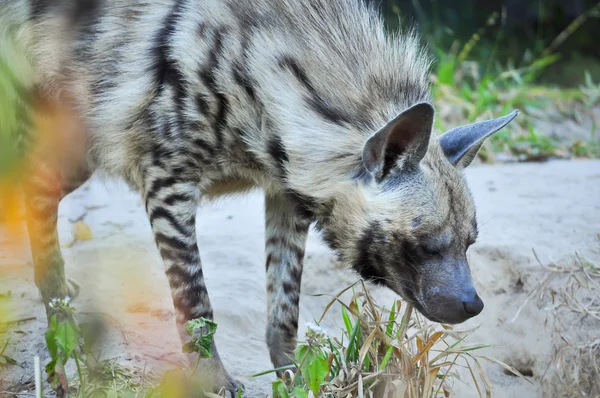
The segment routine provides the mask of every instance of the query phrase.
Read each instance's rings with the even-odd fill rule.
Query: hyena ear
[[[364,146],[362,155],[364,165],[368,171],[376,175],[380,175],[385,170],[397,165],[404,169],[417,166],[427,152],[433,125],[434,109],[432,105],[424,102],[414,105],[400,114],[372,136],[368,140]]]
[[[499,131],[509,123],[520,113],[517,109],[508,115],[496,119],[484,121],[451,129],[439,137],[440,144],[445,155],[451,163],[460,168],[465,168],[471,164],[485,140],[493,134]]]

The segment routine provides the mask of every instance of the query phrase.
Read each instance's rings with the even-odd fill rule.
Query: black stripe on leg
[[[297,295],[299,290],[299,286],[297,284],[288,282],[283,282],[282,286],[284,292],[286,296],[290,296]]]
[[[177,238],[172,236],[168,236],[162,233],[158,232],[155,235],[155,240],[158,246],[165,246],[175,250],[185,251],[190,249],[189,245],[183,241]]]
[[[153,209],[150,215],[150,220],[153,225],[157,220],[162,219],[166,220],[174,229],[181,234],[185,236],[189,234],[189,231],[175,219],[175,217],[166,209],[162,207],[157,207]]]
[[[272,261],[272,254],[269,253],[267,256],[266,261],[266,270],[268,271]]]
[[[174,283],[175,287],[179,287],[183,285],[196,285],[198,288],[198,279],[203,277],[202,269],[200,267],[196,273],[190,273],[188,269],[185,268],[185,265],[175,265],[166,270],[166,274],[170,283]],[[200,284],[203,288],[203,283]]]
[[[200,291],[196,290],[189,290],[185,296],[173,296],[173,303],[176,310],[181,313],[186,321],[199,318],[201,317],[207,319],[213,319],[213,312],[209,305],[206,306],[209,308],[203,308],[202,304],[208,302],[206,289],[203,286]]]
[[[165,178],[158,178],[153,181],[152,182],[148,191],[146,195],[146,201],[150,200],[156,197],[160,191],[164,189],[172,186],[182,181],[178,177],[167,177]]]
[[[193,200],[193,198],[191,195],[187,194],[174,193],[166,197],[163,202],[169,206],[172,206],[177,203],[182,203],[189,202]]]
[[[297,320],[291,320],[291,322],[290,323],[286,323],[279,321],[273,324],[273,327],[283,332],[287,338],[291,339],[295,339],[297,335],[297,330],[298,326],[297,324]]]
[[[164,260],[168,260],[180,264],[195,264],[199,262],[199,256],[192,250],[186,250],[184,251],[169,249],[165,247],[160,247],[159,249],[161,256]]]
[[[299,286],[301,285],[302,271],[302,267],[300,262],[298,267],[293,267],[290,271],[290,276],[293,282],[295,283]]]

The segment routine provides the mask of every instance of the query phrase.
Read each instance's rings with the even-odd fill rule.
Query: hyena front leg
[[[162,257],[170,287],[175,310],[178,330],[183,344],[187,343],[190,339],[185,330],[185,322],[198,318],[213,319],[213,312],[203,276],[201,261],[196,239],[195,222],[199,196],[197,184],[180,180],[176,177],[155,172],[144,190],[147,210],[156,243]],[[213,341],[212,359],[202,359],[198,367],[198,376],[213,387],[215,393],[224,387],[233,395],[241,385],[231,377],[225,369],[218,354],[216,346]],[[198,358],[196,354],[189,356],[190,364],[195,365]]]
[[[298,210],[297,205],[293,199],[285,195],[266,195],[266,252],[267,290],[268,299],[267,306],[268,322],[266,336],[272,362],[276,368],[288,365],[292,363],[290,358],[294,358],[298,325],[300,288],[305,246],[310,223]]]

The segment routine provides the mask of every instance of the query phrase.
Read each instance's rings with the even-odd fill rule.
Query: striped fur
[[[471,282],[464,252],[476,236],[475,210],[461,171],[472,160],[460,162],[465,151],[474,156],[482,140],[470,140],[467,147],[448,152],[436,137],[430,139],[433,111],[423,104],[415,112],[410,106],[429,101],[428,72],[429,62],[414,33],[387,34],[377,10],[360,0],[0,0],[0,42],[22,49],[31,72],[26,84],[48,101],[79,115],[84,157],[77,163],[73,175],[86,176],[92,171],[123,179],[142,194],[160,255],[164,261],[180,328],[188,319],[213,316],[203,277],[195,230],[195,213],[200,200],[260,187],[266,194],[266,252],[268,315],[267,341],[274,365],[285,365],[295,346],[304,247],[309,226],[314,222],[331,248],[365,278],[383,283],[413,302],[431,319],[453,322],[462,319],[455,308],[443,304]],[[62,196],[84,179],[65,177],[58,166],[46,166],[43,156],[32,153],[34,167],[26,185],[36,187],[27,191],[36,275],[44,300],[68,293],[56,236],[56,209]],[[213,370],[218,383],[233,391],[236,385],[216,358],[207,366]],[[466,140],[444,140],[460,147]],[[456,162],[450,162],[445,153],[454,153]]]

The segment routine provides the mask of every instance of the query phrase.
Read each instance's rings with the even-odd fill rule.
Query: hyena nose
[[[469,316],[469,317],[473,317],[481,313],[484,307],[484,303],[478,295],[477,293],[473,293],[475,294],[463,302],[463,307],[465,311]]]

